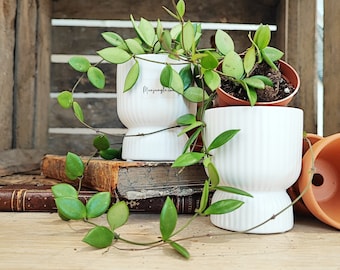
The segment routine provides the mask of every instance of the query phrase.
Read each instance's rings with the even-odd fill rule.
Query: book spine
[[[15,212],[26,212],[30,211],[43,212],[55,212],[57,211],[53,195],[51,190],[29,189],[14,188],[12,189],[7,187],[6,189],[0,188],[0,211]],[[166,199],[166,197],[155,197],[155,198],[131,200],[123,199],[127,204],[131,212],[138,212],[159,213],[161,210]],[[173,200],[179,214],[189,214],[194,213],[195,209],[198,208],[201,194],[199,193],[187,196],[170,196]],[[81,191],[78,198],[85,203],[97,192],[95,191]],[[113,203],[118,200],[113,197],[111,202]]]

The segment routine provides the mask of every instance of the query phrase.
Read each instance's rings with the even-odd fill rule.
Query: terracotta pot
[[[340,165],[340,133],[323,138],[314,143],[311,150],[307,150],[303,157],[301,174],[298,180],[299,191],[302,192],[308,184],[310,180],[310,174],[312,166],[312,157],[314,154],[315,164],[315,168],[311,188],[309,188],[303,197],[303,201],[304,203],[311,213],[321,221],[335,228],[340,229]]]
[[[300,215],[311,216],[312,216],[311,212],[308,209],[304,203],[302,199],[299,199],[294,205],[294,212]],[[298,183],[298,180],[295,184],[290,187],[287,191],[293,202],[300,194]],[[309,134],[305,135],[312,145],[323,138],[324,137],[318,136],[319,135],[309,133]],[[309,149],[309,143],[304,138],[303,142],[303,146],[302,155],[304,155]]]
[[[300,79],[298,74],[292,66],[285,62],[279,59],[280,70],[283,76],[296,90],[289,96],[283,99],[275,101],[269,102],[258,102],[254,105],[259,106],[287,106],[288,104],[296,94],[298,92],[300,85]],[[217,92],[217,106],[248,106],[250,105],[249,101],[242,100],[235,97],[227,93],[220,88],[216,90]]]

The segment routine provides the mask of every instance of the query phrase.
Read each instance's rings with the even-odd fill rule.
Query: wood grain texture
[[[43,213],[16,213],[0,212],[1,237],[0,246],[1,259],[0,264],[2,269],[12,270],[31,269],[41,270],[58,269],[62,270],[77,269],[143,269],[196,269],[199,265],[199,269],[224,269],[228,267],[232,269],[308,269],[312,270],[340,268],[339,251],[340,233],[313,219],[302,219],[298,218],[293,229],[287,233],[267,235],[254,235],[230,233],[212,226],[208,217],[200,217],[186,230],[180,234],[179,238],[188,237],[194,235],[205,235],[209,233],[208,237],[184,240],[179,243],[187,248],[191,254],[191,258],[187,260],[183,259],[167,245],[142,251],[120,250],[115,248],[96,250],[81,241],[92,225],[81,222],[67,222],[60,220],[57,214]],[[138,214],[131,214],[126,226],[119,228],[118,232],[121,236],[131,240],[147,242],[157,240],[159,235],[159,214]],[[179,215],[178,226],[185,224],[191,216],[185,215]],[[96,220],[98,225],[107,225],[106,219],[103,217]],[[116,244],[120,248],[139,248],[126,244]]]
[[[1,65],[0,80],[0,94],[1,92],[0,105],[0,151],[12,148],[12,131],[13,121],[12,117],[13,109],[13,96],[14,74],[14,59],[13,55],[15,46],[15,25],[16,5],[16,1],[6,0],[0,2],[0,31],[1,35],[0,44],[0,61]]]

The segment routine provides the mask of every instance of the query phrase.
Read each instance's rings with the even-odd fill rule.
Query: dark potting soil
[[[282,99],[290,95],[295,90],[293,86],[287,82],[287,80],[282,76],[280,71],[277,71],[273,69],[264,62],[262,62],[254,69],[251,75],[264,75],[268,77],[273,81],[274,87],[266,86],[265,89],[256,89],[257,95],[257,102],[268,102]],[[222,77],[221,82],[221,89],[233,96],[240,99],[244,100],[248,100],[246,92],[240,85],[237,85],[233,82],[229,80],[225,77]]]

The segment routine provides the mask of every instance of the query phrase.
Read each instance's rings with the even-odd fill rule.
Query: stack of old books
[[[171,167],[171,163],[163,162],[108,161],[101,159],[91,159],[82,180],[82,189],[79,194],[79,198],[85,202],[98,191],[110,191],[112,195],[112,202],[119,200],[126,201],[131,211],[146,212],[160,212],[166,197],[170,196],[173,200],[179,213],[193,213],[198,206],[201,194],[201,190],[206,176],[203,166],[199,165],[188,167],[183,170]],[[41,158],[40,153],[26,151],[12,150],[0,155],[0,211],[56,211],[54,200],[51,190],[52,185],[63,182],[67,182],[77,186],[79,182],[68,180],[65,174],[65,156],[45,155]]]

